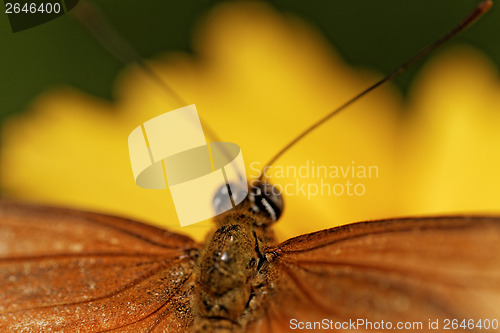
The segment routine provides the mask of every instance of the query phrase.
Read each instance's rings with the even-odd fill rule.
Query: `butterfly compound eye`
[[[231,196],[234,202],[240,202],[244,200],[247,192],[242,190],[235,184],[231,184],[231,193],[229,189],[229,186],[225,184],[219,188],[216,192],[214,196],[213,202],[213,206],[217,215],[225,212],[233,208],[232,204],[230,200],[227,199]]]
[[[284,201],[279,188],[268,183],[257,181],[252,183],[248,198],[252,206],[251,206],[254,212],[264,214],[269,218],[272,223],[278,220],[282,213],[284,208]]]

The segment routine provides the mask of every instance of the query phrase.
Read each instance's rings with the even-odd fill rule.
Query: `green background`
[[[300,16],[321,31],[349,63],[388,73],[422,47],[437,38],[455,24],[479,2],[471,0],[274,0],[269,2],[280,11]],[[22,111],[33,98],[49,86],[68,84],[103,98],[111,98],[112,85],[115,77],[123,65],[104,50],[69,14],[34,28],[16,33],[11,32],[7,16],[2,9],[0,16],[0,122],[6,115]],[[193,51],[190,42],[193,31],[208,10],[221,1],[206,0],[173,1],[159,0],[98,0],[94,2],[144,58],[171,50]],[[452,42],[473,44],[500,66],[500,4],[479,22]],[[395,81],[404,93],[421,64]]]

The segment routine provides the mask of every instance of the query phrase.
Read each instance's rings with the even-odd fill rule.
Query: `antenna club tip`
[[[478,5],[478,6],[481,11],[481,12],[485,12],[489,10],[493,5],[493,1],[491,0],[486,0],[482,2]]]

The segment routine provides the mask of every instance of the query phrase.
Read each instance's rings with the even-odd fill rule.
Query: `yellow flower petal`
[[[411,101],[412,110],[408,123],[407,144],[404,148],[406,163],[401,179],[406,180],[405,196],[415,198],[406,207],[408,213],[478,212],[496,212],[500,211],[500,133],[500,84],[494,65],[474,50],[467,48],[457,48],[435,58],[416,82]]]
[[[479,199],[479,206],[465,199],[475,196],[471,191],[484,190],[493,179],[482,163],[487,160],[497,163],[487,142],[499,140],[490,114],[485,120],[478,120],[477,115],[490,108],[498,107],[498,100],[492,97],[495,90],[478,89],[468,102],[476,105],[479,92],[483,91],[481,111],[461,120],[456,117],[454,90],[444,91],[451,75],[459,70],[443,55],[449,66],[428,69],[429,74],[422,79],[424,88],[415,88],[415,115],[405,127],[400,96],[390,87],[385,87],[368,96],[307,137],[275,164],[271,181],[287,189],[285,213],[277,228],[281,238],[355,221],[426,212],[437,212],[451,201],[458,207],[483,209],[499,207]],[[348,68],[317,32],[298,19],[278,14],[263,3],[227,3],[217,7],[200,26],[196,41],[198,55],[172,54],[150,61],[156,72],[190,104],[195,102],[200,115],[223,140],[237,143],[242,149],[249,177],[254,178],[267,160],[307,126],[376,80],[377,75]],[[127,149],[127,137],[131,130],[146,120],[180,106],[155,83],[132,65],[120,77],[116,86],[116,101],[110,104],[67,88],[52,91],[39,98],[28,113],[7,123],[3,139],[1,183],[9,195],[20,198],[129,216],[179,230],[174,208],[168,191],[144,190],[134,184]],[[479,165],[483,172],[481,189],[464,179],[456,184],[442,165],[457,165],[456,171],[462,176]],[[498,79],[490,75],[492,69],[485,68],[474,81],[485,86],[498,85]],[[204,222],[180,230],[200,239],[211,225]],[[473,122],[479,122],[474,140],[457,140],[456,136]],[[479,158],[476,165],[462,160],[471,151]],[[457,104],[465,106],[468,90],[463,89],[459,92],[463,100]],[[347,194],[349,181],[351,193],[356,185],[363,195]],[[463,65],[474,68],[483,66],[483,60]],[[323,178],[312,174],[313,170],[327,170]],[[472,74],[466,71],[461,74],[466,82],[469,75],[478,75],[475,68]],[[485,148],[481,153],[475,150],[476,144]],[[467,144],[466,153],[460,151]]]

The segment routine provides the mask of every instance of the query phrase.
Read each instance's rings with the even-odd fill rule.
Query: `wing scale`
[[[304,235],[290,239],[269,250],[266,256],[270,259],[269,274],[273,300],[268,306],[268,318],[254,325],[252,329],[263,331],[289,331],[292,319],[304,322],[320,321],[324,319],[341,322],[360,319],[371,321],[410,322],[422,322],[424,331],[428,328],[428,319],[500,319],[500,219],[491,217],[440,217],[435,218],[411,218],[357,223]],[[360,327],[359,332],[372,330]]]
[[[192,271],[199,246],[189,238],[147,225],[121,218],[77,211],[0,202],[0,296],[0,331],[18,331],[39,332],[53,330],[94,332],[111,330],[122,332],[175,331],[184,332],[192,323],[192,314],[190,310],[193,287]]]

